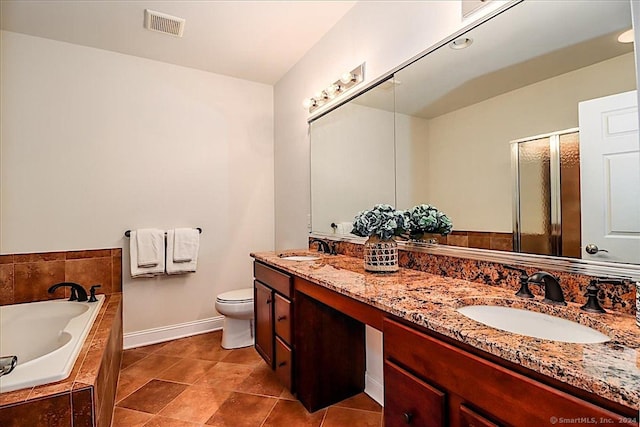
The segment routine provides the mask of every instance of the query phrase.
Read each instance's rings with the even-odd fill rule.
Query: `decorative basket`
[[[370,236],[364,245],[364,268],[366,271],[377,272],[395,272],[399,270],[398,261],[398,251],[397,244],[393,239],[387,240],[382,240],[375,236]]]

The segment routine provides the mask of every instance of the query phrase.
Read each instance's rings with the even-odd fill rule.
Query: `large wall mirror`
[[[640,265],[640,159],[638,155],[638,131],[635,62],[632,43],[621,43],[617,38],[632,26],[629,1],[599,1],[583,2],[521,2],[395,72],[389,79],[331,112],[311,122],[312,232],[325,234],[349,231],[332,229],[331,224],[349,222],[357,212],[379,202],[393,203],[402,210],[423,202],[434,205],[453,219],[454,233],[439,239],[439,245],[485,249]],[[396,186],[391,195],[390,182]]]

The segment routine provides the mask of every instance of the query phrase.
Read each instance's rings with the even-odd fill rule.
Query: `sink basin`
[[[316,256],[300,255],[295,255],[291,256],[281,256],[280,258],[284,260],[299,261],[312,261],[320,259],[321,258]]]
[[[572,321],[541,313],[508,307],[483,305],[470,305],[458,309],[457,311],[469,318],[491,327],[505,331],[526,336],[568,343],[579,343],[584,344],[601,343],[611,340],[608,336],[596,330]]]

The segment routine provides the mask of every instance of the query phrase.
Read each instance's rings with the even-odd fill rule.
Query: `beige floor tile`
[[[194,359],[180,359],[179,361],[156,376],[156,378],[177,382],[191,384],[195,383],[199,379],[218,362],[212,361]]]
[[[223,362],[219,362],[206,372],[195,384],[197,385],[226,390],[235,391],[245,379],[249,377],[254,369],[250,366]]]
[[[163,416],[201,424],[206,422],[218,409],[229,396],[229,391],[194,386],[190,386],[160,411],[159,415]]]
[[[233,392],[228,398],[206,423],[208,426],[223,427],[260,427],[277,402],[276,398]]]

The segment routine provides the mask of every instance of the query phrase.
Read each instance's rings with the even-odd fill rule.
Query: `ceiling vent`
[[[183,36],[184,27],[185,23],[185,19],[173,16],[163,13],[155,11],[145,8],[144,27],[149,30],[168,34],[179,37]]]

